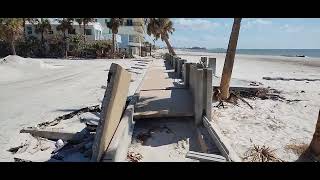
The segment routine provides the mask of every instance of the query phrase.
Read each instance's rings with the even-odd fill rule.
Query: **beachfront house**
[[[103,28],[99,22],[91,22],[86,25],[85,32],[87,41],[104,40],[109,39],[105,37],[104,37],[102,33],[103,32]],[[59,23],[59,18],[48,18],[49,21],[51,26],[51,30],[47,33],[45,35],[47,39],[49,39],[55,35],[63,35],[63,33],[62,32],[57,30],[57,26],[61,23]],[[38,33],[38,35],[35,31],[35,25],[32,24],[27,22],[25,30],[26,30],[26,35],[30,37],[31,35],[40,39],[42,34]],[[83,34],[84,28],[83,30],[83,25],[81,25],[81,28],[78,23],[74,21],[72,25],[74,29],[73,31],[67,33],[68,36],[78,34]]]
[[[123,24],[119,27],[117,37],[118,38],[120,39],[119,44],[119,50],[122,52],[126,51],[127,52],[134,55],[138,55],[141,56],[142,54],[142,48],[144,45],[145,40],[144,35],[145,37],[145,31],[144,18],[122,18],[124,19]],[[108,35],[112,37],[112,33],[110,29],[106,27],[106,22],[110,22],[110,18],[98,18],[98,22],[100,22],[100,24],[103,24],[104,30],[103,34],[105,35],[109,34],[111,35]]]
[[[116,49],[120,49],[120,52],[124,52],[124,51],[133,55],[137,55],[142,56],[143,54],[143,49],[145,40],[144,36],[146,31],[145,29],[144,18],[124,18],[123,24],[119,27],[118,32],[115,36],[115,41]],[[110,18],[96,18],[94,22],[91,22],[87,24],[85,29],[86,33],[86,40],[90,42],[91,41],[106,40],[112,40],[112,31],[106,26],[106,22],[110,22]],[[51,31],[45,34],[46,38],[50,41],[50,38],[56,35],[62,35],[64,34],[56,29],[59,24],[59,18],[48,18],[50,22],[51,26]],[[35,25],[27,22],[26,25],[26,36],[32,36],[36,37],[40,39],[42,34],[35,32]],[[72,25],[74,29],[72,32],[67,32],[67,35],[70,36],[76,34],[84,34],[83,25],[80,26],[75,20]]]

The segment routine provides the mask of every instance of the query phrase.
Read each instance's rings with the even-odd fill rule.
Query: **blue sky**
[[[238,49],[300,49],[320,49],[320,18],[244,18],[242,21],[238,44]],[[169,40],[173,46],[184,47],[188,47],[197,46],[209,48],[227,48],[229,38],[232,26],[233,19],[229,18],[171,18],[174,24],[175,32],[171,35]],[[165,44],[159,40],[155,43],[161,46],[165,46]]]

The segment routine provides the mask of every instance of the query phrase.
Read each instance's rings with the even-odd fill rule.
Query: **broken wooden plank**
[[[130,73],[128,72],[118,64],[112,63],[110,69],[108,78],[109,82],[106,89],[102,104],[102,108],[101,116],[96,132],[96,134],[92,148],[92,154],[91,161],[96,161],[94,162],[100,161],[103,154],[108,147],[111,140],[113,136],[120,121],[126,102],[128,94],[131,77]]]
[[[195,159],[200,161],[201,162],[227,162],[226,158],[225,158],[222,156],[214,154],[202,153],[191,151],[189,151],[186,156],[186,158]]]
[[[60,129],[54,128],[50,128],[40,129],[36,127],[30,127],[26,128],[22,128],[24,129],[20,130],[20,133],[29,133],[34,136],[39,137],[50,139],[52,139],[56,140],[61,139],[65,141],[71,140],[75,136],[77,132],[66,132]]]

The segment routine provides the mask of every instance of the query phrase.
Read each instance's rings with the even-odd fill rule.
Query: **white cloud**
[[[213,29],[220,26],[220,24],[215,22],[210,21],[205,19],[201,19],[183,18],[178,18],[173,20],[174,24],[174,27],[177,28],[187,29],[194,30],[206,30]]]
[[[244,19],[243,23],[243,27],[244,29],[248,29],[256,26],[267,25],[271,25],[272,23],[272,21],[263,19]]]

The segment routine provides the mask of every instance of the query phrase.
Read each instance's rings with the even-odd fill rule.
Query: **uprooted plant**
[[[254,100],[258,98],[262,100],[269,99],[282,101],[286,99],[285,98],[279,95],[280,91],[270,88],[230,88],[230,93],[229,97],[225,100],[221,98],[221,92],[219,88],[215,88],[213,91],[213,95],[212,100],[219,101],[219,104],[215,107],[224,107],[224,102],[230,103],[236,105],[238,105],[238,101],[239,99],[245,103],[252,109],[254,108],[243,98],[246,98]],[[289,101],[290,100],[285,100],[287,101]]]
[[[265,145],[261,146],[253,144],[253,147],[248,150],[245,154],[245,157],[243,158],[245,161],[256,162],[282,162],[284,161],[279,158],[275,156],[277,155],[274,153],[275,149],[271,149],[270,147],[266,147]]]

